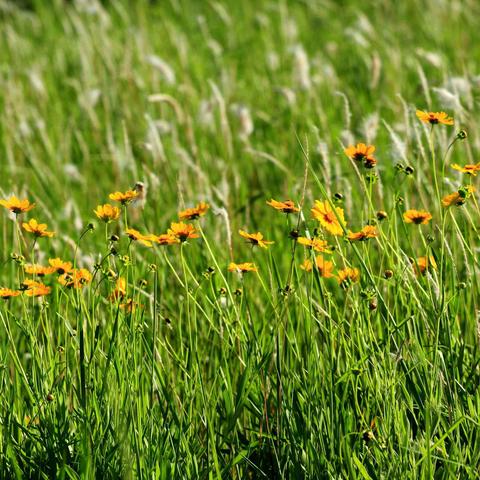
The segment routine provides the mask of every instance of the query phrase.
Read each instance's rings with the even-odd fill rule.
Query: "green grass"
[[[14,220],[4,208],[0,214],[0,286],[17,289],[25,278],[23,264],[59,257],[88,269],[94,278],[80,289],[63,288],[53,274],[41,279],[52,288],[49,296],[34,299],[24,294],[0,303],[0,478],[324,479],[476,479],[480,474],[479,234],[479,208],[474,195],[462,207],[441,208],[440,197],[479,180],[451,169],[451,164],[477,163],[479,156],[477,117],[480,88],[478,26],[480,4],[474,0],[335,1],[180,1],[50,2],[0,0],[0,199],[14,194],[36,203],[35,209]],[[145,247],[124,236],[125,222],[143,232],[163,234],[182,209],[201,201],[211,204],[209,213],[193,223],[202,235],[181,245]],[[337,271],[345,267],[359,268],[360,281],[345,285],[299,266],[314,255],[289,237],[294,228],[303,236],[318,234],[336,248],[328,257]],[[356,243],[328,234],[309,214],[315,200],[325,200],[344,209],[348,229],[358,231],[368,223],[378,226],[379,238]],[[92,211],[114,191],[130,189],[138,180],[148,185],[145,207],[129,206],[120,219],[104,227]],[[346,157],[343,147],[360,142],[376,145],[377,167],[368,171]],[[415,117],[415,108],[449,112],[457,125],[427,127]],[[57,236],[33,241],[20,224],[31,217],[48,224]],[[270,198],[291,199],[302,206],[301,214],[286,216],[265,204]],[[434,218],[425,226],[405,225],[402,214],[410,208],[430,210]],[[252,248],[238,235],[238,229],[262,233],[275,243],[267,249]],[[259,272],[240,276],[226,270],[230,261],[256,263]],[[438,267],[416,276],[417,258],[433,256]],[[127,279],[126,297],[119,301],[111,300],[118,276]],[[119,306],[128,297],[138,304],[132,312]],[[469,132],[466,139],[453,142],[461,128]],[[376,211],[386,211],[389,217],[378,222]]]

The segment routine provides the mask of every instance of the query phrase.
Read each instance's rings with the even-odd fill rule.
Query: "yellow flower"
[[[123,193],[118,191],[113,193],[109,194],[109,197],[111,200],[120,202],[122,205],[126,205],[136,198],[139,194],[139,192],[134,190],[129,190]]]
[[[92,276],[90,272],[83,268],[81,269],[75,269],[70,273],[66,273],[60,276],[58,280],[60,284],[68,288],[82,288],[86,284],[91,282]]]
[[[180,241],[178,238],[172,235],[167,233],[168,234],[161,234],[157,236],[154,237],[154,241],[159,244],[162,245],[170,245],[179,243]]]
[[[445,207],[449,207],[453,205],[460,206],[464,204],[468,198],[472,195],[476,188],[470,185],[465,187],[460,188],[457,192],[447,195],[442,199],[442,205]]]
[[[98,218],[107,223],[108,223],[119,218],[121,213],[119,208],[115,206],[108,204],[98,205],[94,212]]]
[[[349,232],[348,237],[347,235],[348,240],[353,241],[361,241],[376,237],[379,235],[375,226],[368,225],[364,227],[363,227],[361,231],[357,232]]]
[[[21,291],[9,289],[10,288],[0,288],[0,298],[2,298],[6,300],[10,298],[15,297],[21,295]]]
[[[35,281],[30,279],[25,279],[22,283],[22,287],[25,287],[24,293],[28,296],[36,297],[50,294],[51,288],[47,286],[40,282]]]
[[[480,163],[476,163],[478,164],[468,164],[464,166],[463,167],[457,164],[452,164],[451,167],[463,173],[470,174],[468,175],[476,176],[478,171],[480,171]]]
[[[429,112],[417,110],[416,115],[422,122],[431,124],[432,125],[438,124],[453,125],[455,121],[444,112]]]
[[[413,266],[414,270],[417,275],[421,274],[425,274],[427,270],[431,268],[436,270],[437,269],[437,265],[433,256],[425,257],[427,256],[423,256],[418,258],[417,257],[416,265],[414,262]]]
[[[125,230],[126,235],[133,241],[137,241],[145,246],[150,247],[152,247],[152,241],[154,241],[155,240],[153,235],[146,235],[142,234],[137,230],[130,228]]]
[[[323,202],[316,200],[315,205],[311,210],[313,218],[319,221],[322,226],[330,233],[337,236],[342,236],[344,232],[342,226],[346,225],[343,208],[335,207],[335,212],[328,201]]]
[[[125,278],[121,277],[119,277],[116,282],[115,288],[109,297],[110,301],[115,301],[119,299],[119,298],[123,298],[126,294],[126,282]]]
[[[19,200],[16,196],[12,196],[6,200],[0,200],[0,205],[8,209],[16,215],[27,212],[34,208],[35,204],[31,204],[27,199]]]
[[[317,256],[315,260],[316,265],[319,271],[321,277],[328,278],[334,277],[332,273],[334,268],[333,262],[326,260],[321,256]]]
[[[271,200],[266,202],[267,204],[275,209],[287,214],[299,212],[299,208],[295,206],[294,202],[292,200],[280,201],[279,201],[272,199]]]
[[[403,216],[405,223],[413,223],[417,225],[423,224],[427,224],[432,219],[432,215],[428,212],[423,210],[419,211],[411,209],[406,211]]]
[[[249,272],[257,272],[257,268],[254,263],[251,263],[247,262],[238,264],[233,262],[231,262],[228,267],[228,271],[233,272],[235,272],[243,274]]]
[[[199,238],[198,232],[196,234],[196,229],[190,224],[186,224],[182,222],[172,222],[166,234],[177,239],[181,242],[185,242],[189,239]]]
[[[298,243],[310,249],[312,249],[318,252],[331,253],[331,247],[329,246],[327,241],[316,238],[311,239],[304,237],[298,237],[297,240]]]
[[[313,264],[311,260],[306,258],[300,266],[301,269],[307,271],[307,272],[311,272],[312,270]]]
[[[359,281],[360,275],[360,271],[356,268],[352,268],[348,267],[338,271],[337,279],[339,284],[344,287],[349,285],[350,283],[354,283]]]
[[[48,267],[40,265],[37,265],[28,264],[24,265],[24,272],[30,275],[35,275],[41,277],[52,273],[56,270],[52,267]]]
[[[363,143],[358,143],[356,146],[352,145],[346,148],[343,152],[349,157],[358,162],[363,161],[365,168],[372,168],[376,165],[377,161],[372,155],[376,148],[372,145],[367,145]]]
[[[204,202],[200,202],[200,203],[195,206],[197,207],[190,208],[179,212],[179,218],[182,220],[193,220],[205,215],[209,208],[210,208],[208,204]]]
[[[239,230],[239,234],[254,246],[258,246],[262,248],[268,248],[268,245],[275,243],[272,241],[268,241],[264,240],[263,234],[259,232],[252,234],[242,230]]]
[[[53,271],[61,275],[65,273],[68,273],[72,271],[72,263],[70,262],[65,262],[59,258],[54,258],[56,259],[49,259],[49,263],[52,268],[54,269]]]
[[[56,234],[53,232],[47,231],[47,224],[39,224],[36,219],[32,219],[27,223],[23,223],[22,226],[24,230],[35,235],[37,237],[47,237],[51,238]]]

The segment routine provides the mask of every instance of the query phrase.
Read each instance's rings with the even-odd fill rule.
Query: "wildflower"
[[[150,235],[146,235],[142,234],[137,230],[130,228],[125,230],[126,235],[133,241],[137,241],[145,246],[150,247],[152,247],[152,241],[154,240],[154,236]]]
[[[464,204],[468,198],[472,195],[476,188],[472,186],[461,187],[457,192],[445,196],[442,200],[442,205],[445,207],[449,207],[453,205],[460,206]]]
[[[364,227],[363,227],[361,231],[355,232],[349,232],[348,236],[348,240],[353,241],[361,241],[376,237],[379,235],[375,226],[368,225]]]
[[[305,237],[298,237],[297,242],[302,245],[310,249],[312,249],[318,252],[332,253],[331,252],[330,246],[329,246],[327,241],[321,240],[317,238],[310,239]]]
[[[451,167],[463,173],[465,173],[469,175],[476,176],[478,171],[480,171],[480,163],[476,163],[478,164],[468,164],[464,166],[463,167],[457,164],[452,164]]]
[[[121,277],[119,277],[116,282],[115,287],[115,288],[111,294],[110,293],[109,299],[110,301],[114,301],[120,298],[123,298],[126,294],[126,282],[125,278]]]
[[[209,208],[210,208],[208,204],[204,202],[200,202],[200,203],[195,206],[197,207],[190,208],[179,212],[179,218],[182,220],[193,220],[205,215]]]
[[[258,272],[257,268],[254,263],[251,263],[247,262],[238,264],[233,262],[231,262],[228,267],[228,271],[233,272],[235,272],[243,274],[249,272]]]
[[[31,204],[27,199],[19,200],[16,196],[12,196],[6,200],[0,200],[0,205],[8,209],[13,213],[17,215],[27,212],[34,208],[35,204]]]
[[[168,234],[161,234],[155,237],[154,236],[154,241],[159,244],[162,245],[170,245],[179,243],[180,241],[178,238],[172,235],[167,233]]]
[[[325,229],[333,235],[342,236],[343,232],[342,224],[346,225],[344,218],[344,212],[342,208],[338,207],[335,207],[335,212],[328,201],[323,202],[316,200],[314,206],[311,211],[314,218],[318,220]]]
[[[194,227],[194,226],[190,224],[186,224],[182,222],[172,222],[169,230],[168,228],[167,234],[175,238],[183,243],[189,239],[200,238]]]
[[[436,124],[453,125],[455,121],[444,112],[429,112],[417,110],[416,115],[422,122],[427,123],[434,125]]]
[[[125,310],[126,312],[130,313],[134,312],[137,307],[142,306],[137,302],[135,302],[132,298],[128,298],[124,303],[122,303],[119,305],[121,309]]]
[[[56,234],[53,232],[47,231],[47,224],[39,224],[36,219],[32,219],[27,223],[23,223],[22,226],[24,230],[35,235],[35,237],[47,237],[51,238]]]
[[[419,211],[411,209],[406,211],[403,216],[405,223],[413,223],[417,225],[423,224],[427,224],[432,219],[432,215],[428,212],[423,210]]]
[[[26,279],[22,282],[22,286],[24,289],[24,291],[27,296],[37,297],[47,295],[51,293],[51,288],[47,286],[40,282],[35,281],[30,279]]]
[[[437,269],[437,265],[433,256],[423,256],[418,258],[417,257],[416,265],[414,262],[413,266],[414,270],[417,275],[421,274],[425,274],[427,270],[431,268],[436,270]]]
[[[344,287],[347,287],[350,283],[354,283],[359,281],[360,275],[360,271],[356,268],[352,268],[348,267],[338,271],[337,279],[339,284]]]
[[[268,245],[275,243],[272,241],[268,241],[264,240],[263,234],[259,232],[252,234],[249,233],[242,230],[239,230],[239,234],[254,246],[259,246],[262,248],[268,248]]]
[[[50,266],[54,269],[53,271],[61,275],[65,273],[68,273],[72,271],[72,263],[70,262],[65,262],[59,258],[54,258],[56,259],[50,259],[49,262]]]
[[[287,200],[282,202],[272,199],[271,200],[266,202],[267,204],[275,209],[287,214],[299,212],[299,208],[295,206],[294,202],[291,200]]]
[[[372,155],[375,150],[375,146],[371,145],[367,145],[363,143],[359,143],[355,146],[351,145],[344,150],[345,154],[352,159],[358,162],[363,161],[365,168],[372,168],[376,165],[377,161]]]
[[[50,266],[50,267],[40,265],[26,264],[28,265],[24,265],[24,270],[26,274],[42,277],[49,274],[53,273],[55,270],[54,268]]]
[[[311,260],[309,259],[305,259],[303,263],[300,266],[301,269],[306,271],[307,272],[313,271],[312,270],[313,264]]]
[[[86,284],[91,282],[92,276],[90,272],[83,268],[81,269],[75,269],[70,273],[66,273],[60,276],[58,280],[60,284],[68,288],[82,288]]]
[[[9,289],[10,288],[0,288],[0,298],[7,300],[7,299],[21,295],[21,291]]]
[[[98,205],[94,212],[98,218],[107,223],[108,223],[119,218],[121,213],[119,208],[115,206],[108,204]]]
[[[129,190],[123,193],[118,191],[113,193],[109,194],[109,197],[111,200],[120,202],[121,204],[125,206],[126,205],[136,198],[139,194],[139,192],[134,190]]]
[[[315,262],[318,269],[321,277],[328,278],[334,277],[332,273],[334,268],[333,262],[326,260],[321,256],[320,255],[316,257]]]

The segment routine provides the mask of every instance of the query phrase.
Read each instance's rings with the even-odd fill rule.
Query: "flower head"
[[[31,204],[27,199],[19,200],[16,196],[12,196],[6,200],[0,200],[0,205],[8,209],[16,215],[27,212],[34,208],[35,204]]]
[[[311,239],[304,237],[298,237],[297,240],[298,243],[310,249],[312,249],[318,252],[331,253],[332,251],[330,246],[329,246],[327,241],[316,238]]]
[[[139,192],[134,190],[129,190],[125,192],[119,192],[119,191],[109,194],[109,197],[111,200],[120,202],[122,205],[126,205],[136,198],[139,194]]]
[[[0,298],[7,300],[7,299],[21,295],[21,291],[17,290],[13,290],[8,288],[0,288]]]
[[[452,164],[451,166],[452,168],[461,172],[469,175],[476,176],[478,171],[480,171],[480,163],[476,163],[478,164],[468,164],[464,166],[463,167],[457,164]]]
[[[258,272],[257,268],[254,263],[247,262],[238,264],[233,262],[231,262],[228,267],[228,271],[233,272],[235,272],[243,274],[249,272]]]
[[[189,239],[199,238],[199,234],[197,233],[195,228],[193,225],[180,222],[172,222],[169,229],[168,228],[167,234],[183,243]]]
[[[358,162],[363,162],[366,168],[372,168],[376,165],[377,161],[373,156],[373,154],[376,148],[372,145],[367,145],[363,143],[358,143],[356,146],[352,145],[346,148],[344,152],[348,157]]]
[[[468,198],[472,195],[476,188],[470,185],[465,187],[460,188],[457,192],[447,195],[442,199],[442,205],[445,207],[449,207],[453,205],[460,206],[464,204]]]
[[[39,224],[36,219],[30,219],[28,223],[23,223],[22,226],[24,230],[36,236],[34,237],[47,237],[51,238],[56,234],[53,232],[47,231],[47,224]]]
[[[152,247],[152,241],[156,241],[153,235],[145,235],[140,233],[139,231],[132,228],[129,228],[125,230],[126,235],[133,241],[137,241],[143,245],[148,247]]]
[[[92,274],[87,270],[83,268],[79,269],[75,269],[70,273],[66,273],[60,276],[58,280],[60,284],[68,288],[82,288],[85,284],[90,283],[92,279]]]
[[[316,257],[315,262],[318,269],[321,277],[328,278],[334,277],[333,276],[333,272],[332,274],[334,267],[333,262],[329,261],[325,259],[320,255]]]
[[[353,241],[361,241],[377,237],[378,233],[376,227],[370,225],[366,225],[366,226],[362,228],[363,229],[357,232],[349,232],[348,237],[347,235],[348,240]]]
[[[278,200],[271,199],[271,200],[266,202],[267,204],[275,209],[287,214],[299,212],[299,208],[296,206],[292,200],[280,201],[276,201]]]
[[[108,223],[119,218],[121,213],[119,208],[115,206],[108,204],[98,205],[94,212],[98,218],[107,223]]]
[[[424,256],[417,258],[416,263],[413,263],[413,266],[414,270],[417,275],[424,275],[429,269],[433,269],[435,270],[437,269],[437,265],[433,256]]]
[[[422,122],[431,124],[432,125],[438,124],[453,125],[455,121],[444,112],[429,112],[417,110],[416,115]]]
[[[209,208],[210,208],[208,204],[204,202],[199,202],[195,207],[184,210],[180,212],[179,213],[179,218],[182,220],[193,220],[205,215]]]
[[[342,236],[344,232],[342,226],[346,225],[343,208],[335,207],[335,212],[328,201],[323,201],[323,202],[316,200],[315,205],[311,210],[313,218],[319,221],[322,226],[330,233],[337,236]]]
[[[344,287],[347,287],[350,283],[354,283],[358,282],[360,277],[360,273],[358,269],[356,268],[352,268],[348,267],[338,271],[337,279],[339,284]]]
[[[24,289],[24,293],[28,296],[35,297],[44,296],[50,294],[51,288],[47,286],[40,282],[35,281],[30,279],[26,279],[22,282],[22,286]]]
[[[72,270],[72,263],[70,262],[66,262],[60,259],[60,258],[57,258],[53,259],[49,259],[49,264],[53,269],[53,271],[61,275],[66,273],[70,273]]]
[[[157,243],[161,245],[171,245],[180,243],[179,239],[173,235],[166,233],[168,234],[161,234],[155,237],[154,240]]]
[[[411,209],[406,211],[403,216],[405,223],[412,223],[417,225],[424,224],[428,224],[431,219],[432,219],[432,215],[428,212],[423,210],[419,211]]]
[[[125,278],[123,277],[119,277],[116,282],[115,287],[115,288],[112,292],[109,297],[110,301],[115,301],[119,299],[119,298],[123,298],[126,294],[126,287],[127,287]]]
[[[243,230],[239,230],[239,234],[254,246],[258,246],[262,248],[268,248],[268,245],[273,243],[275,242],[271,241],[264,240],[263,234],[259,232],[251,234]]]
[[[52,273],[55,272],[55,268],[51,267],[44,266],[36,264],[36,265],[31,264],[28,264],[24,265],[24,270],[27,274],[36,276],[41,277]]]

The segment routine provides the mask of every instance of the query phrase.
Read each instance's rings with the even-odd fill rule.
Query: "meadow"
[[[475,479],[480,477],[480,383],[479,173],[480,3],[474,0],[308,0],[20,1],[0,0],[0,478],[11,479]]]

